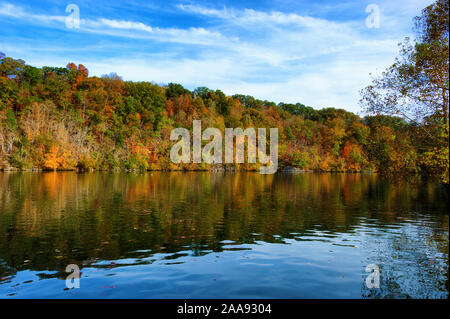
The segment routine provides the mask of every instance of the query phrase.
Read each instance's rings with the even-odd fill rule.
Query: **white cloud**
[[[0,15],[3,15],[17,18],[20,17],[24,16],[24,14],[21,9],[11,4],[7,3],[3,3],[0,7]]]
[[[100,17],[94,20],[90,19],[80,19],[80,29],[77,31],[129,38],[151,39],[163,42],[169,42],[189,44],[214,45],[221,45],[238,41],[237,37],[228,38],[216,31],[210,31],[203,28],[198,28],[192,27],[185,29],[152,27],[141,22],[109,19]],[[54,28],[65,28],[66,16],[56,16],[40,14],[35,14],[27,12],[20,7],[7,3],[0,5],[0,15],[6,16],[12,18],[27,20],[31,23],[52,25],[55,21]]]
[[[126,21],[121,21],[102,18],[101,17],[98,21],[98,25],[102,25],[107,26],[112,28],[123,29],[139,30],[148,32],[153,33],[154,29],[150,26],[144,24],[140,22]]]
[[[9,3],[3,3],[0,7],[0,16],[3,15],[8,17],[22,19],[26,19],[31,20],[37,22],[51,22],[55,21],[60,22],[64,22],[66,18],[61,16],[43,15],[35,14],[26,12],[22,8]]]
[[[277,11],[266,12],[258,11],[251,9],[237,10],[224,8],[221,10],[211,9],[196,5],[187,5],[179,4],[177,7],[182,10],[188,12],[207,16],[220,18],[235,23],[250,26],[251,24],[266,25],[287,25],[311,28],[325,28],[339,30],[350,30],[348,25],[308,16],[303,16],[293,13],[285,13]]]

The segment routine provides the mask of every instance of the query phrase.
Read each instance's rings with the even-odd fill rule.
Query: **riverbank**
[[[37,168],[25,169],[21,169],[13,167],[9,167],[5,168],[0,168],[0,172],[75,172],[79,173],[94,172],[173,172],[196,172],[194,171],[203,172],[257,172],[258,170],[254,168],[250,169],[223,167],[214,167],[203,169],[198,168],[194,169],[183,168],[177,169],[107,169],[57,169],[53,170]],[[377,173],[376,171],[366,170],[318,170],[304,169],[293,167],[284,167],[278,169],[278,172],[293,173]]]

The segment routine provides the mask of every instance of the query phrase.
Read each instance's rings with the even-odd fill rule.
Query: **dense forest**
[[[1,94],[0,119],[2,124],[0,135],[0,158],[4,167],[10,166],[22,169],[38,168],[47,169],[139,169],[175,169],[179,167],[170,162],[169,153],[172,142],[169,138],[171,130],[176,127],[192,127],[193,119],[201,119],[203,127],[212,126],[222,130],[226,127],[279,127],[280,165],[328,171],[373,170],[416,171],[424,169],[421,148],[426,142],[417,131],[416,127],[399,118],[387,116],[368,116],[363,118],[341,109],[329,108],[318,110],[299,104],[277,104],[242,95],[227,96],[219,90],[214,91],[207,88],[198,88],[192,92],[177,84],[162,86],[147,82],[126,82],[114,74],[101,77],[89,77],[86,67],[69,63],[66,68],[48,67],[38,68],[28,65],[23,61],[2,56],[0,72]],[[186,169],[203,169],[202,164],[188,164]]]
[[[177,127],[192,128],[193,119],[202,120],[202,127],[217,127],[223,132],[225,128],[248,127],[268,128],[279,127],[279,167],[294,167],[302,169],[326,171],[369,171],[433,174],[440,174],[443,181],[448,183],[448,114],[437,110],[423,116],[420,121],[404,119],[400,112],[390,115],[382,109],[371,109],[372,114],[362,118],[343,109],[327,108],[318,110],[300,103],[293,104],[264,101],[245,95],[226,96],[222,91],[200,87],[191,91],[178,84],[159,85],[152,82],[139,82],[123,81],[115,72],[101,77],[90,76],[87,67],[70,63],[65,67],[34,67],[0,52],[0,169],[95,170],[128,170],[207,170],[213,168],[205,164],[173,164],[170,160],[170,131]],[[448,14],[445,12],[447,26],[444,25],[444,42],[437,44],[447,48],[447,62],[440,66],[447,72],[443,90],[447,95],[446,106],[448,102]],[[230,169],[255,170],[258,164],[224,164]],[[411,47],[418,51],[427,40],[423,39]],[[423,54],[422,59],[437,60]],[[375,97],[371,86],[368,96]],[[420,63],[416,54],[412,63]],[[423,78],[424,67],[420,71]],[[448,0],[443,2],[448,7]],[[429,87],[430,79],[425,84]],[[378,106],[374,101],[367,101]]]

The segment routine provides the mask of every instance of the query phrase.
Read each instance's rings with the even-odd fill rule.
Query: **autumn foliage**
[[[173,128],[180,127],[192,128],[192,120],[200,119],[205,127],[217,127],[223,132],[226,127],[236,127],[279,128],[279,166],[322,171],[340,171],[419,172],[430,174],[438,173],[440,165],[448,162],[448,149],[425,148],[427,137],[418,131],[416,125],[393,116],[367,116],[363,118],[341,109],[329,108],[317,110],[299,103],[295,104],[275,103],[241,95],[227,96],[219,90],[213,90],[203,87],[190,91],[179,84],[159,85],[147,82],[132,82],[124,81],[114,73],[100,77],[90,76],[85,66],[69,63],[66,68],[52,67],[38,68],[28,65],[23,61],[0,55],[0,168],[63,170],[200,170],[217,169],[217,165],[196,164],[176,165],[170,162],[170,133]],[[256,170],[258,164],[226,164],[230,169]]]

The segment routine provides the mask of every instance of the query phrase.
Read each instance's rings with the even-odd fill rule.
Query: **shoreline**
[[[259,171],[255,169],[234,169],[224,168],[216,169],[218,168],[208,169],[130,169],[91,169],[87,170],[83,169],[59,169],[53,170],[32,168],[34,169],[29,169],[7,168],[8,169],[1,168],[0,172],[8,173],[29,172],[37,173],[60,172],[89,173],[101,172],[110,173],[134,173],[157,172],[198,172],[221,173],[235,173],[250,172],[259,173]],[[283,167],[285,168],[278,169],[275,174],[278,173],[344,173],[359,174],[368,173],[375,174],[380,172],[368,170],[338,170],[329,171],[319,170],[303,169],[291,167]],[[403,173],[397,172],[397,174],[405,174]],[[396,172],[389,172],[394,174]]]

